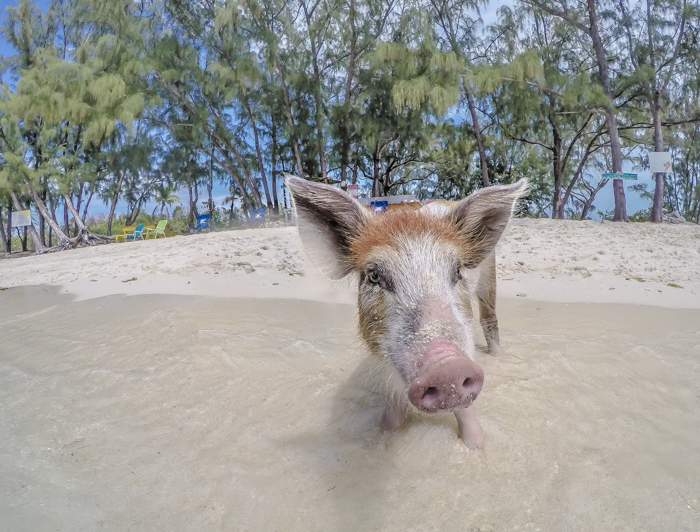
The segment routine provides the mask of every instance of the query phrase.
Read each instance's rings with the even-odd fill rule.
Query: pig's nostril
[[[462,386],[465,388],[469,387],[472,381],[472,379],[470,378],[466,378],[463,383]]]
[[[437,388],[438,387],[431,386],[426,389],[423,395],[423,398],[431,397],[437,395],[439,392]]]

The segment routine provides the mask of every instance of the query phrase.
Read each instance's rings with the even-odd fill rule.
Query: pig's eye
[[[456,284],[463,280],[463,275],[462,277],[461,269],[462,265],[458,263],[453,269],[452,278],[452,284]]]
[[[378,285],[381,283],[381,278],[377,271],[375,270],[369,270],[367,274],[367,279],[371,284]]]

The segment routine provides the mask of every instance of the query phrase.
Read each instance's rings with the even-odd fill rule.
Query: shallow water
[[[383,399],[372,392],[380,375],[369,374],[355,332],[353,307],[308,301],[217,299],[177,296],[113,296],[77,302],[51,287],[0,290],[0,531],[47,530],[353,530],[698,530],[700,526],[700,312],[635,306],[538,303],[526,300],[501,300],[499,311],[505,357],[478,356],[486,374],[485,387],[475,405],[487,438],[484,451],[469,451],[459,440],[452,415],[412,421],[393,434],[379,431]]]

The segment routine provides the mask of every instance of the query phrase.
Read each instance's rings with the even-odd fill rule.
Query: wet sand
[[[14,287],[0,292],[0,531],[187,530],[313,531],[318,530],[452,530],[469,531],[538,530],[700,530],[700,311],[635,305],[540,302],[527,298],[502,298],[499,311],[505,355],[497,359],[481,353],[478,360],[486,372],[485,387],[475,405],[486,436],[484,451],[469,451],[458,437],[453,416],[410,421],[393,434],[378,429],[383,403],[356,338],[354,308],[349,304],[287,299],[212,298],[177,295],[115,295],[79,300],[59,286]]]

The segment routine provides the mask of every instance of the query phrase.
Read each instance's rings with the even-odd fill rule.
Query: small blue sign
[[[633,180],[637,180],[637,174],[629,173],[615,172],[617,173],[608,173],[602,174],[602,178],[607,179],[620,179]]]

